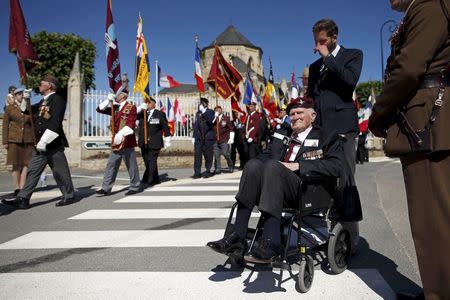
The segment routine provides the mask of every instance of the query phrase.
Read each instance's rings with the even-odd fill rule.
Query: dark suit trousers
[[[233,163],[233,167],[235,166],[236,162],[236,153],[240,154],[239,155],[240,162],[240,166],[242,169],[245,164],[245,157],[244,146],[242,142],[238,142],[237,143],[236,138],[234,142],[231,146],[231,153],[230,157]]]
[[[353,178],[355,174],[356,162],[356,149],[357,145],[356,140],[355,140],[358,134],[356,133],[350,132],[352,133],[340,134],[346,138],[346,140],[343,144],[343,146],[345,158],[350,168]]]
[[[245,141],[244,144],[245,157],[246,161],[247,162],[252,159],[256,157],[259,153],[259,145],[256,143],[255,142],[249,143]]]
[[[283,207],[294,208],[298,207],[300,192],[300,186],[301,180],[299,176],[282,165],[279,161],[275,160],[262,161],[258,159],[252,159],[246,163],[240,182],[239,190],[235,198],[238,202],[251,209],[257,205],[259,210],[265,212],[280,220]]]
[[[154,184],[159,182],[159,176],[157,164],[157,160],[160,152],[160,149],[149,149],[141,148],[141,152],[145,165],[145,171],[142,178],[141,182],[144,184]]]
[[[446,151],[427,156],[423,155],[411,155],[401,158],[407,198],[410,223],[417,256],[420,273],[426,299],[450,299],[450,261],[448,257],[450,246],[450,187],[449,183],[450,173],[450,151]]]
[[[63,199],[69,199],[74,197],[74,189],[68,164],[66,157],[64,153],[64,148],[57,150],[52,150],[45,152],[39,152],[33,149],[32,157],[28,167],[28,171],[25,184],[18,194],[17,196],[23,198],[30,199],[35,187],[38,184],[41,174],[44,170],[47,164],[50,166],[55,180],[62,194]]]
[[[197,175],[201,175],[202,155],[203,155],[205,159],[205,167],[207,172],[211,172],[211,170],[213,159],[213,146],[215,142],[214,140],[206,140],[202,141],[200,140],[196,140],[194,146],[194,174]]]

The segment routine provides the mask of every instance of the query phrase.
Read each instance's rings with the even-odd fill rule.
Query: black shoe
[[[209,178],[215,175],[214,174],[214,173],[209,172],[205,172],[203,176],[203,178]]]
[[[8,205],[21,209],[27,209],[30,207],[29,203],[29,199],[24,198],[20,197],[18,197],[13,200],[2,200],[2,203]]]
[[[136,194],[141,192],[138,190],[129,190],[124,194],[127,195],[131,195]]]
[[[233,173],[234,171],[234,167],[230,166],[229,169],[229,173]]]
[[[280,252],[280,247],[273,244],[270,239],[266,239],[262,238],[259,242],[257,246],[256,245],[248,255],[244,256],[244,259],[249,262],[257,264],[270,264],[279,256]]]
[[[425,298],[424,293],[415,294],[406,292],[400,292],[396,294],[396,299],[399,300],[425,300]]]
[[[63,199],[55,204],[56,207],[57,205],[57,207],[69,205],[77,201],[76,200],[73,196],[72,198]]]
[[[105,196],[110,194],[110,192],[108,192],[102,189],[98,190],[95,192],[95,193],[99,195],[103,195]]]
[[[215,175],[219,175],[223,172],[219,171],[215,171],[214,173]]]
[[[20,190],[21,189],[15,189],[13,195],[16,196],[17,196]]]
[[[193,179],[197,179],[201,178],[201,175],[199,174],[195,174],[190,177]]]
[[[245,240],[241,238],[234,232],[216,241],[207,242],[208,247],[217,252],[222,254],[229,255],[234,254],[232,255],[239,256],[240,253],[242,258],[245,251],[246,245]]]

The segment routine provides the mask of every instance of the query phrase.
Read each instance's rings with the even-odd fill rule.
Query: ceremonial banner
[[[122,80],[121,76],[119,55],[118,42],[115,33],[115,28],[113,20],[111,4],[112,0],[107,0],[106,28],[105,36],[106,50],[107,66],[109,85],[112,90],[116,93],[122,85]]]
[[[215,44],[215,52],[213,57],[211,69],[208,77],[207,82],[222,98],[226,99],[231,96],[235,94],[239,88],[239,85],[243,79],[237,70],[230,64],[225,60],[220,51],[219,47]]]
[[[292,88],[291,93],[291,99],[295,99],[298,98],[298,93],[297,84],[295,78],[295,74],[293,71],[291,79]]]
[[[9,43],[8,48],[10,52],[16,54],[21,81],[25,84],[27,73],[38,64],[38,57],[34,49],[29,32],[26,25],[21,6],[19,0],[10,0],[10,10]]]
[[[135,82],[133,88],[133,92],[138,91],[144,96],[144,99],[149,99],[149,82],[150,72],[149,67],[148,54],[146,42],[143,33],[143,21],[140,14],[138,20],[138,25],[136,43],[135,73]]]
[[[198,90],[202,93],[206,92],[205,91],[204,85],[201,68],[200,59],[200,48],[199,50],[198,45],[196,42],[195,57],[195,77]]]

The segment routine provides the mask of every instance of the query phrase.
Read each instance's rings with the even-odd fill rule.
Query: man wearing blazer
[[[162,112],[155,108],[156,104],[156,100],[150,96],[149,102],[144,102],[137,108],[137,119],[139,120],[138,133],[138,146],[140,147],[143,160],[145,164],[145,170],[141,182],[143,186],[150,186],[160,183],[157,164],[157,161],[161,148],[166,148],[170,146],[171,140],[170,132],[166,115]],[[163,143],[163,133],[165,138]]]
[[[258,244],[244,260],[254,263],[269,263],[281,252],[281,241],[280,232],[282,208],[287,207],[295,208],[299,207],[301,177],[309,175],[329,176],[338,177],[343,167],[344,157],[342,146],[342,138],[335,134],[327,138],[319,128],[312,126],[316,116],[314,109],[314,102],[310,99],[298,99],[288,104],[287,111],[291,119],[292,133],[290,145],[283,153],[266,152],[247,162],[244,168],[236,198],[238,202],[236,218],[232,233],[217,241],[210,242],[206,245],[216,252],[228,255],[238,261],[242,259],[246,249],[245,239],[249,220],[254,206],[258,206],[264,218],[264,227],[262,238]]]
[[[62,193],[62,200],[55,204],[58,206],[63,206],[75,202],[74,193],[74,189],[68,164],[64,151],[68,144],[62,125],[66,107],[66,100],[59,95],[55,93],[58,82],[54,76],[47,75],[42,78],[39,87],[39,91],[44,97],[39,103],[32,106],[32,111],[35,116],[36,147],[33,151],[25,184],[18,194],[16,200],[3,200],[2,203],[14,206],[21,209],[28,209],[31,196],[47,164],[49,165],[52,170],[55,180]]]
[[[353,174],[354,174],[356,161],[356,143],[355,139],[359,132],[357,112],[355,105],[353,103],[352,95],[360,76],[362,67],[363,55],[361,50],[357,49],[347,49],[337,44],[338,28],[335,22],[329,19],[325,19],[317,21],[313,28],[313,32],[315,43],[314,51],[322,56],[309,67],[309,75],[307,92],[307,96],[313,98],[316,104],[317,117],[316,122],[326,134],[337,133],[346,138],[344,145],[344,150],[346,158]]]

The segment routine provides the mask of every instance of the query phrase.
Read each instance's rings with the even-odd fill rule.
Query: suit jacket
[[[54,93],[49,96],[46,100],[43,99],[37,104],[32,105],[32,110],[35,115],[35,120],[36,142],[38,143],[41,137],[44,133],[46,129],[48,129],[54,132],[58,133],[58,137],[48,144],[46,148],[48,150],[54,150],[69,146],[64,132],[62,122],[63,122],[67,103],[65,99],[58,94]]]
[[[253,139],[253,143],[257,143],[260,130],[260,124],[261,118],[260,114],[256,111],[254,113],[250,114],[247,115],[247,117],[245,127],[245,140],[249,139],[247,138],[251,138]]]
[[[388,74],[382,91],[373,108],[373,112],[379,115],[382,123],[389,123],[395,116],[397,109],[404,108],[405,115],[415,130],[423,129],[428,123],[433,105],[438,93],[438,88],[419,89],[422,79],[426,75],[439,75],[441,70],[450,62],[450,43],[448,22],[439,1],[430,1],[418,0],[413,3],[404,19],[397,41],[392,48],[391,56],[388,60]],[[444,103],[440,110],[431,130],[431,140],[434,151],[450,150],[450,139],[448,133],[448,126],[450,118],[450,88],[446,87],[443,101]],[[398,132],[388,136],[387,144],[395,140],[403,139],[404,144],[409,143],[399,130]],[[450,0],[444,0],[446,7],[450,10]]]
[[[115,116],[113,127],[114,125],[114,133],[116,133],[126,126],[127,126],[134,130],[136,125],[136,119],[137,111],[136,106],[132,103],[127,101],[119,111],[120,105],[118,104],[114,104],[115,113],[114,118]],[[124,137],[123,148],[132,148],[136,147],[136,139],[134,131],[133,133]],[[111,116],[111,107],[107,107],[101,111],[98,106],[96,111],[103,114]]]
[[[228,142],[231,130],[232,131],[233,131],[233,127],[232,125],[229,117],[223,114],[216,118],[213,124],[214,124],[214,129],[217,143],[221,144],[226,143]]]
[[[170,135],[170,131],[168,126],[168,122],[165,114],[155,108],[150,118],[147,111],[147,120],[144,119],[144,111],[138,112],[137,119],[139,120],[138,133],[138,144],[140,148],[149,149],[154,149],[158,150],[164,147],[163,138],[163,132],[166,137]],[[147,126],[147,144],[145,144],[144,131],[144,126]]]
[[[207,108],[204,114],[200,111],[197,111],[195,118],[194,127],[194,131],[193,136],[197,141],[204,140],[215,140],[215,134],[213,126],[213,123],[215,115],[214,111],[208,108]]]
[[[31,122],[31,118],[29,112],[22,112],[18,105],[15,103],[7,106],[4,113],[3,118],[3,131],[2,140],[3,144],[14,143],[34,143],[33,137],[34,133],[32,130]]]
[[[363,55],[361,50],[355,49],[347,49],[342,46],[336,56],[330,55],[324,59],[320,58],[309,67],[308,96],[314,99],[317,116],[315,124],[321,127],[324,132],[328,134],[332,132],[336,132],[342,134],[350,132],[359,132],[358,125],[358,120],[356,107],[353,103],[352,95],[360,76],[362,67]]]

